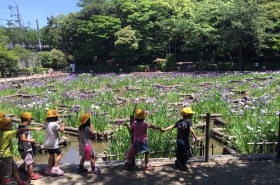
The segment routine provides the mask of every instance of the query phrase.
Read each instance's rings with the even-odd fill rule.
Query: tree
[[[24,48],[20,45],[18,44],[17,43],[13,49],[16,56],[18,57],[22,67],[26,67],[26,68],[30,67],[28,65],[28,61],[31,57],[32,56],[32,52],[31,51]]]
[[[115,32],[120,31],[120,19],[107,16],[96,15],[92,15],[90,19],[82,22],[78,27],[76,36],[81,44],[74,52],[74,58],[77,60],[84,60],[89,63],[93,61],[96,56],[102,56],[105,62],[110,53],[113,53],[114,48]]]
[[[115,33],[115,35],[117,39],[115,42],[114,59],[122,63],[132,63],[137,60],[138,55],[137,54],[138,45],[138,41],[136,37],[136,31],[132,29],[130,25],[126,27]]]
[[[50,52],[39,52],[39,60],[43,67],[48,68],[52,67],[52,58]]]
[[[192,54],[192,57],[196,60],[201,61],[205,61],[211,62],[213,59],[213,53],[215,52],[220,36],[218,29],[219,25],[218,23],[219,11],[219,5],[223,2],[219,1],[205,0],[196,3],[194,8],[193,13],[192,19],[188,19],[188,25],[185,30],[187,31],[185,38],[182,38],[185,42],[182,44],[181,49],[188,52]],[[208,58],[204,58],[205,55]]]
[[[18,69],[18,59],[19,59],[14,52],[15,51],[10,50],[9,51],[4,42],[0,43],[0,71],[3,78],[3,74],[4,74],[15,71]]]
[[[280,2],[277,0],[263,0],[260,6],[262,12],[262,16],[266,18],[267,19],[267,23],[265,29],[265,44],[268,46],[262,50],[266,59],[279,55],[280,39]]]
[[[1,27],[0,25],[0,43],[3,42],[5,43],[8,42],[9,37],[5,34],[5,27]]]
[[[43,30],[42,37],[42,43],[48,45],[52,48],[54,48],[58,49],[62,40],[62,32],[63,32],[61,28],[61,23],[64,17],[63,15],[60,15],[56,17],[52,16],[47,18],[48,21],[47,26],[43,27],[42,30]]]
[[[224,3],[220,10],[221,20],[219,32],[221,33],[221,40],[222,42],[219,47],[224,51],[236,51],[238,54],[238,61],[239,59],[238,68],[240,70],[242,70],[243,59],[245,54],[244,50],[248,48],[252,48],[257,52],[261,48],[264,41],[264,34],[266,22],[262,16],[259,7],[258,0],[250,0],[246,1],[242,0],[237,0],[228,3]]]
[[[64,54],[62,54],[64,53],[60,51],[55,49],[52,49],[50,53],[52,60],[52,68],[58,69],[62,69],[66,68],[68,64],[67,65],[67,61]]]

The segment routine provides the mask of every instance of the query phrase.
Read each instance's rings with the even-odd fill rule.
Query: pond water
[[[213,154],[216,155],[222,155],[223,151],[223,148],[224,144],[212,137],[210,137],[210,139],[209,143],[210,147],[211,147],[213,143],[214,147]],[[205,139],[206,135],[206,132],[205,131],[198,133],[198,137],[203,138],[201,139]],[[210,121],[210,130],[211,130],[215,127],[216,127],[218,126],[214,124],[214,120],[212,118]],[[209,155],[212,155],[212,148],[210,148],[209,151]]]
[[[60,162],[63,163],[79,163],[81,158],[79,155],[79,145],[78,140],[76,136],[70,136],[70,144],[67,146],[66,147],[62,146],[61,148],[64,154],[63,155]],[[103,143],[101,142],[91,141],[92,147],[95,152],[95,153],[100,154],[104,152],[105,148]],[[39,154],[35,156],[35,162],[38,164],[47,164],[48,159],[49,155],[47,153],[45,154]]]

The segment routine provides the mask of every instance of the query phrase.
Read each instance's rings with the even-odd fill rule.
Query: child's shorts
[[[4,158],[2,159],[3,163],[0,168],[0,170],[1,174],[0,174],[2,177],[6,176],[4,177],[8,176],[10,177],[13,173],[13,172],[18,170],[18,168],[13,158],[14,157],[7,157],[9,158]]]
[[[27,151],[25,152],[20,152],[20,154],[22,158],[27,166],[33,164],[34,162],[34,157],[32,151]]]
[[[51,154],[55,154],[60,155],[62,152],[60,148],[56,148],[58,149],[48,149],[48,153]]]
[[[149,152],[149,150],[148,143],[146,142],[135,141],[134,145],[135,149],[139,152],[137,153],[144,153]]]

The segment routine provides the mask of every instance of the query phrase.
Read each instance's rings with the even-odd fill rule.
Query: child
[[[41,178],[41,175],[33,173],[34,154],[33,153],[32,148],[32,144],[35,144],[35,139],[32,139],[31,136],[30,131],[26,131],[18,134],[19,141],[18,142],[18,150],[24,162],[22,166],[19,168],[19,172],[30,175],[29,176],[29,180],[36,180]],[[21,122],[23,124],[19,126],[18,129],[24,128],[28,128],[28,127],[31,123],[32,116],[30,112],[24,112],[21,116]],[[27,172],[26,170],[27,167]]]
[[[136,155],[138,153],[144,153],[145,155],[145,170],[149,171],[153,171],[154,169],[149,163],[149,150],[147,140],[147,129],[150,128],[162,130],[160,129],[162,128],[152,125],[149,124],[144,121],[148,113],[141,109],[136,109],[134,117],[135,117],[135,121],[132,125],[130,129],[128,128],[130,131],[131,137],[133,138],[134,142],[133,146],[135,150],[132,154],[128,156],[127,161],[126,163],[125,161],[125,166],[131,169],[133,168],[131,164],[131,163],[133,159]]]
[[[8,183],[12,181],[12,178],[10,177],[6,177],[6,183]],[[5,115],[5,113],[4,112],[0,110],[0,117],[6,116]],[[1,179],[0,177],[0,181],[1,183]]]
[[[91,146],[90,139],[90,135],[95,133],[91,123],[90,122],[90,114],[86,113],[82,113],[84,114],[81,114],[79,120],[81,125],[79,127],[78,137],[79,145],[79,155],[82,156],[79,167],[78,172],[79,173],[87,172],[88,170],[84,168],[84,163],[86,159],[86,152],[88,152],[83,149],[87,146],[89,150],[88,151],[90,156],[90,160],[92,169],[92,174],[99,174],[102,172],[96,167],[95,166],[95,161],[94,152]]]
[[[194,113],[191,108],[183,108],[181,112],[183,119],[181,119],[174,124],[164,129],[162,129],[162,132],[164,132],[173,128],[178,128],[177,137],[177,149],[176,156],[177,160],[175,161],[175,165],[178,166],[180,166],[185,169],[187,168],[186,165],[187,160],[191,157],[192,157],[191,149],[189,141],[189,137],[190,133],[190,131],[195,139],[195,142],[199,142],[199,140],[196,135],[193,129],[193,125],[191,119]]]
[[[59,124],[57,123],[59,114],[58,114],[56,110],[52,109],[50,109],[47,113],[46,119],[47,123],[46,124],[46,138],[44,143],[44,147],[47,149],[49,154],[48,165],[47,170],[46,168],[45,173],[51,175],[51,176],[56,175],[62,175],[65,173],[59,167],[59,163],[62,156],[62,152],[58,145],[58,131],[63,132],[64,130],[65,124],[63,123]],[[56,158],[55,154],[57,154]],[[53,165],[54,162],[54,167]]]
[[[12,119],[4,116],[3,116],[1,117],[0,118],[0,130],[1,128],[0,135],[0,155],[2,159],[3,164],[1,165],[0,170],[1,181],[2,185],[6,185],[7,184],[6,179],[5,177],[10,176],[12,173],[13,175],[17,181],[17,185],[25,185],[28,183],[24,181],[23,180],[22,182],[18,172],[18,168],[13,158],[12,148],[11,144],[11,140],[12,138],[16,138],[16,134],[27,131],[34,130],[41,130],[41,128],[24,128],[16,130],[12,130]]]

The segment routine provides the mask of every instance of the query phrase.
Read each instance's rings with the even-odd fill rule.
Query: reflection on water
[[[215,155],[222,155],[223,151],[223,147],[224,145],[220,142],[214,138],[210,137],[209,145],[211,145],[208,147],[211,147],[213,143],[214,147],[215,145],[213,153]],[[198,137],[199,137],[203,139],[205,139],[206,135],[206,132],[204,131],[200,133],[199,132]],[[214,121],[212,118],[210,121],[210,131],[211,129],[212,131],[213,127],[217,127],[217,125],[214,125]],[[212,148],[210,148],[209,151],[209,155],[212,155]]]
[[[77,137],[73,136],[70,136],[70,144],[67,146],[66,147],[62,146],[61,149],[63,152],[64,153],[62,157],[60,162],[63,163],[78,163],[80,162],[79,149],[79,145]],[[104,144],[101,142],[91,141],[93,150],[98,154],[103,153],[105,149],[104,148]],[[36,163],[41,164],[47,164],[48,158],[49,157],[48,153],[44,154],[40,154],[36,155],[35,159]]]

